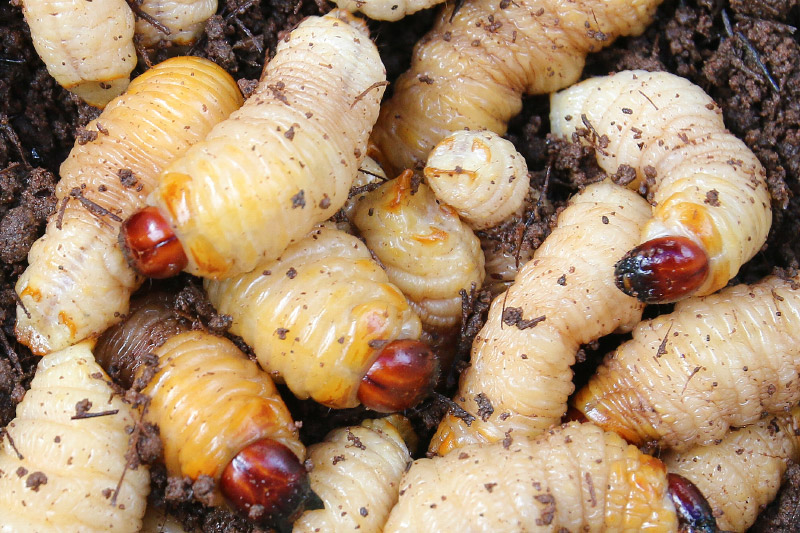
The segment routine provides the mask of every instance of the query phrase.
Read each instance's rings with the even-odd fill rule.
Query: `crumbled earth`
[[[641,37],[623,39],[588,59],[584,76],[599,75],[624,69],[667,70],[685,77],[704,88],[722,107],[727,126],[753,149],[766,168],[774,210],[773,227],[764,250],[744,267],[735,281],[753,282],[776,268],[798,267],[800,254],[800,86],[800,7],[797,0],[671,0],[663,3],[654,22]],[[37,359],[15,341],[13,326],[17,310],[14,284],[26,265],[27,252],[56,206],[54,191],[59,169],[81,128],[99,113],[59,87],[50,77],[35,52],[19,6],[0,1],[0,348],[0,428],[9,422],[32,377]],[[532,96],[525,101],[522,113],[511,122],[507,136],[527,159],[534,194],[524,215],[511,222],[482,235],[510,252],[534,248],[547,236],[558,209],[580,187],[603,178],[590,150],[549,138],[547,96]],[[204,36],[189,52],[209,58],[229,70],[247,95],[279,40],[305,16],[327,11],[332,6],[323,0],[225,0],[208,24]],[[168,478],[162,468],[154,466],[152,503],[165,506],[185,523],[208,532],[240,532],[263,531],[248,521],[221,510],[209,510],[197,501],[209,492],[208,484]],[[451,350],[455,364],[444,375],[437,395],[409,414],[424,443],[447,408],[459,371],[468,359],[470,343],[485,319],[489,299],[486,291],[465,295],[463,328],[439,340]],[[397,23],[369,22],[391,80],[408,67],[411,47],[431,25],[436,10],[427,10]],[[800,515],[800,467],[793,465],[787,473],[781,496],[763,513],[753,531],[796,531]],[[297,420],[303,421],[301,436],[306,444],[320,440],[334,426],[355,423],[369,414],[363,408],[332,413],[310,401],[287,400]],[[199,326],[225,333],[229,322],[215,313],[193,278],[184,275],[176,281],[179,311]],[[578,382],[590,374],[599,357],[619,340],[609,337],[582,349],[576,371]],[[146,51],[135,74],[175,52],[166,48]],[[153,442],[140,447],[141,456],[152,456]]]

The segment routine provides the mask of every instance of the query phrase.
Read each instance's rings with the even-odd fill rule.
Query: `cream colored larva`
[[[125,90],[129,83],[129,76],[138,61],[133,43],[134,31],[134,15],[125,0],[96,0],[89,2],[82,0],[23,0],[22,4],[24,17],[30,29],[34,46],[50,73],[61,86],[74,93],[93,106],[102,107]]]
[[[678,532],[678,518],[669,494],[666,470],[659,460],[644,454],[613,433],[605,432],[590,424],[571,424],[552,430],[537,440],[516,437],[504,442],[469,446],[447,456],[416,460],[402,480],[399,500],[390,515],[384,531],[388,533],[500,532],[517,533],[525,532],[550,533],[573,531],[636,532]]]
[[[440,3],[445,0],[335,0],[334,2],[341,8],[353,12],[358,11],[370,18],[377,20],[396,21],[415,12],[432,7]]]
[[[472,286],[480,289],[484,276],[484,259],[479,240],[468,226],[463,223],[453,209],[438,202],[431,189],[426,184],[419,184],[415,191],[411,181],[412,171],[406,171],[400,176],[368,194],[358,202],[353,221],[370,248],[386,269],[389,278],[409,299],[425,325],[436,328],[449,328],[457,325],[461,318],[461,290],[470,291]]]
[[[131,408],[108,385],[110,379],[93,358],[90,340],[46,356],[41,360],[30,388],[17,408],[17,416],[5,430],[0,451],[0,531],[7,533],[49,533],[96,532],[135,533],[140,530],[149,490],[149,475],[146,467],[126,468],[126,453],[130,447],[128,429],[136,424]],[[95,418],[77,412],[88,407],[87,415],[98,414]]]
[[[509,436],[535,435],[558,423],[567,410],[567,399],[574,389],[570,367],[580,346],[615,331],[631,330],[640,320],[643,307],[641,303],[617,290],[613,281],[614,264],[635,240],[649,213],[649,205],[634,192],[608,182],[590,186],[572,198],[569,205],[559,216],[556,227],[520,272],[514,284],[492,302],[486,323],[473,342],[471,364],[462,374],[455,401],[476,419],[469,425],[454,415],[446,415],[430,445],[430,451],[443,455],[469,443],[500,441]]]
[[[219,312],[233,317],[231,332],[241,336],[253,349],[260,364],[277,379],[283,381],[298,398],[309,398],[336,409],[359,406],[358,391],[362,379],[385,344],[397,339],[418,339],[421,332],[420,321],[399,289],[390,283],[386,273],[372,258],[366,246],[355,237],[335,229],[321,228],[290,247],[276,260],[263,262],[252,272],[220,281],[206,280],[204,284],[210,300]]]
[[[617,432],[633,443],[655,442],[682,451],[698,444],[709,444],[724,437],[729,427],[739,427],[754,423],[766,413],[779,413],[792,408],[800,401],[800,286],[797,279],[785,279],[772,276],[752,285],[738,285],[709,296],[689,298],[678,303],[673,312],[641,323],[633,330],[633,337],[607,356],[587,385],[574,396],[574,405],[591,420],[606,428]]]
[[[636,188],[647,178],[653,211],[652,219],[643,230],[640,245],[627,263],[617,271],[621,282],[645,301],[677,300],[689,294],[706,295],[724,287],[744,263],[756,254],[765,242],[772,220],[765,170],[750,149],[725,128],[721,110],[701,88],[682,78],[665,72],[625,71],[606,77],[589,79],[551,97],[551,128],[553,133],[569,138],[579,129],[590,130],[583,142],[596,143],[598,162],[605,171],[614,172],[623,164],[633,167],[638,178],[629,186]],[[705,256],[698,266],[704,268],[695,275],[693,270],[685,288],[678,287],[683,280],[679,274],[664,274],[663,289],[654,281],[645,281],[635,270],[636,261],[646,261],[651,248],[660,260],[663,254],[655,246],[666,246],[664,238],[699,247]]]
[[[167,41],[176,45],[189,45],[195,42],[203,33],[206,21],[217,11],[218,0],[143,0],[139,6],[142,12],[147,14],[169,31],[165,34],[161,29],[143,18],[138,18],[136,22],[135,33],[141,40],[142,46],[151,47],[162,41]]]
[[[733,532],[744,532],[754,523],[758,515],[776,496],[780,488],[783,476],[790,463],[800,461],[800,407],[795,407],[792,411],[767,418],[751,426],[731,431],[719,444],[695,447],[683,453],[669,452],[661,457],[670,472],[679,474],[693,482],[705,495],[714,512],[721,530]]]
[[[475,230],[485,229],[496,225],[519,211],[522,207],[529,189],[529,182],[526,163],[522,155],[517,152],[512,143],[490,131],[457,131],[440,141],[430,153],[424,171],[425,178],[439,200],[455,209],[463,220]]]
[[[161,220],[169,226],[180,241],[188,263],[185,270],[199,276],[221,279],[253,270],[260,261],[275,259],[289,244],[304,237],[318,223],[332,216],[344,203],[362,160],[366,157],[368,136],[376,119],[385,84],[385,70],[365,23],[344,11],[335,10],[325,16],[307,18],[281,42],[256,91],[239,110],[164,172],[160,185],[149,201],[159,208]]]
[[[122,220],[144,205],[148,193],[155,187],[160,173],[171,160],[207,134],[212,126],[224,119],[243,102],[234,79],[211,61],[193,57],[181,57],[165,61],[135,79],[125,94],[111,103],[100,116],[86,127],[90,140],[77,142],[60,169],[61,178],[55,191],[61,207],[49,219],[45,235],[33,244],[28,259],[29,265],[15,286],[21,301],[17,308],[16,337],[35,353],[42,354],[63,348],[90,336],[99,334],[127,312],[130,295],[143,281],[129,266],[117,242]]]
[[[409,447],[413,450],[416,438],[408,420],[400,415],[391,415],[385,418],[364,420],[359,426],[340,428],[331,432],[322,443],[314,444],[308,448],[309,460],[313,465],[309,477],[312,490],[318,495],[324,504],[324,508],[307,511],[294,523],[293,533],[341,533],[355,531],[362,533],[380,533],[391,510],[397,501],[401,478],[411,462]]]
[[[545,94],[568,86],[579,79],[587,54],[609,45],[619,36],[640,34],[649,23],[661,0],[570,0],[466,0],[449,4],[440,12],[433,28],[415,47],[409,70],[402,74],[395,83],[393,96],[383,106],[372,137],[386,161],[397,172],[424,162],[433,146],[450,133],[464,129],[487,129],[503,135],[509,119],[520,112],[524,94]]]

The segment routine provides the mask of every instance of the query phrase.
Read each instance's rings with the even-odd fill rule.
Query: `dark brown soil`
[[[755,281],[775,268],[800,267],[800,30],[800,7],[797,0],[665,1],[653,25],[640,37],[621,40],[588,60],[585,76],[633,68],[668,71],[684,76],[705,89],[722,106],[727,126],[753,149],[767,170],[775,218],[767,245],[741,272],[736,281]],[[60,168],[79,130],[99,113],[62,89],[51,79],[32,47],[19,6],[0,1],[0,347],[0,427],[7,425],[31,378],[37,359],[14,340],[15,301],[14,283],[26,264],[27,250],[43,230],[46,218],[54,209],[53,188]],[[524,217],[492,232],[490,237],[511,251],[521,245],[534,247],[546,236],[553,212],[578,188],[602,177],[589,150],[548,139],[548,98],[536,95],[525,102],[523,113],[512,121],[508,135],[527,159],[534,183],[549,202],[531,206]],[[208,24],[205,36],[190,52],[212,59],[230,71],[246,94],[280,37],[306,15],[317,14],[332,7],[323,0],[227,0]],[[212,532],[259,531],[254,525],[220,510],[209,511],[193,501],[209,488],[169,478],[156,466],[153,473],[153,501],[167,506],[188,523]],[[434,16],[430,10],[396,23],[370,23],[391,80],[407,67],[413,43],[429,28]],[[796,466],[788,471],[783,495],[762,516],[754,531],[797,531],[800,518],[800,470]],[[363,419],[365,411],[358,409],[334,413],[308,402],[289,401],[296,418],[304,421],[302,436],[307,444],[320,439],[331,427]],[[228,324],[210,309],[196,283],[184,275],[176,284],[186,287],[180,299],[181,310],[212,329],[223,332]],[[452,344],[459,370],[468,354],[470,341],[483,322],[488,297],[479,293],[469,296],[464,314],[467,322]],[[443,392],[410,414],[424,441],[448,406],[456,371],[443,381]],[[584,349],[578,373],[585,374],[605,350],[605,341]],[[149,51],[147,61],[155,63],[167,56],[169,50]],[[137,72],[147,67],[143,61]]]

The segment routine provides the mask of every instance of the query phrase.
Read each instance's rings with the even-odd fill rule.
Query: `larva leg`
[[[413,447],[415,436],[408,420],[398,414],[374,420],[365,420],[361,425],[333,430],[322,442],[308,447],[309,459],[314,466],[309,475],[312,489],[324,503],[324,508],[305,512],[294,524],[293,533],[313,533],[318,532],[339,533],[356,530],[362,533],[380,533],[391,510],[398,498],[400,480],[411,460],[409,446]]]
[[[770,202],[764,170],[757,158],[743,143],[725,129],[720,109],[701,88],[680,77],[664,72],[625,71],[607,77],[590,79],[553,96],[551,100],[551,126],[554,133],[568,138],[581,128],[588,128],[590,133],[583,142],[598,142],[592,136],[605,136],[608,142],[598,149],[598,161],[604,170],[614,173],[623,164],[635,167],[638,179],[630,185],[635,188],[647,177],[654,207],[652,220],[644,227],[640,243],[616,267],[617,282],[621,289],[647,302],[674,301],[690,294],[705,295],[724,287],[744,263],[756,254],[765,242],[772,220]]]
[[[139,6],[142,12],[150,16],[168,30],[168,34],[163,32],[148,21],[141,18],[136,21],[135,34],[141,38],[142,46],[151,47],[156,45],[161,41],[168,41],[176,45],[192,45],[203,33],[206,21],[217,11],[217,0],[143,0]]]
[[[467,446],[447,456],[416,460],[402,480],[399,501],[390,514],[384,532],[447,532],[462,531],[479,532],[638,531],[676,532],[679,524],[663,462],[643,454],[616,435],[589,424],[572,423],[548,432],[537,440],[517,437],[504,442]]]
[[[219,279],[251,271],[259,262],[276,258],[290,243],[304,237],[316,224],[330,217],[344,204],[352,182],[367,151],[367,139],[377,115],[385,84],[385,70],[364,23],[346,12],[337,10],[323,17],[308,17],[280,43],[259,86],[242,108],[218,126],[204,140],[166,170],[159,187],[149,199],[159,209],[144,215],[145,224],[135,221],[123,227],[123,236],[139,271],[147,271],[148,255],[166,239],[176,235],[186,254],[181,258],[189,273]],[[148,242],[137,240],[143,226],[161,228],[163,234]],[[168,275],[172,272],[151,272],[147,275]]]
[[[479,288],[484,278],[484,260],[479,241],[470,228],[463,223],[452,208],[438,203],[430,187],[421,183],[415,189],[412,185],[412,171],[408,170],[398,177],[366,195],[358,203],[352,221],[386,270],[390,280],[410,299],[424,324],[434,328],[445,329],[457,326],[461,318],[461,290],[469,291],[473,284]]]
[[[292,515],[303,502],[309,488],[304,462],[305,449],[298,439],[297,428],[270,377],[251,361],[229,340],[201,331],[186,331],[162,298],[137,303],[128,319],[104,333],[98,341],[96,352],[99,361],[116,376],[135,375],[144,394],[150,399],[145,412],[145,420],[158,426],[163,444],[164,461],[169,475],[197,480],[201,476],[208,476],[215,482],[214,493],[215,501],[221,504],[223,495],[234,508],[256,520],[269,520]],[[152,374],[152,366],[142,364],[143,358],[152,353],[158,358],[156,370]],[[149,372],[152,376],[148,382],[145,377]]]
[[[9,533],[22,532],[139,532],[149,489],[149,475],[146,467],[127,468],[126,452],[129,448],[129,434],[125,429],[135,426],[134,412],[107,384],[108,377],[91,355],[92,341],[87,341],[49,355],[41,360],[30,389],[17,407],[17,416],[5,429],[0,450],[0,531]],[[85,415],[81,415],[82,408],[89,408]]]
[[[333,229],[322,228],[285,250],[279,259],[262,263],[252,272],[221,281],[205,280],[205,287],[218,312],[233,317],[231,332],[241,336],[253,349],[263,368],[283,380],[298,398],[309,398],[333,408],[355,407],[361,403],[381,411],[394,411],[411,407],[428,395],[437,376],[437,363],[429,348],[417,340],[421,331],[420,321],[401,292],[392,284],[383,269],[373,260],[367,247],[355,237]]]
[[[504,133],[509,119],[521,111],[521,99],[524,94],[544,94],[570,85],[579,79],[587,54],[608,45],[618,36],[642,33],[661,0],[613,1],[580,0],[567,2],[559,0],[466,0],[454,15],[454,5],[449,5],[441,12],[433,29],[416,45],[410,68],[394,83],[394,96],[383,105],[372,138],[395,172],[425,161],[431,148],[451,132],[464,129],[476,130],[487,129],[500,134]]]
[[[664,446],[684,450],[696,444],[708,444],[723,437],[730,426],[738,427],[754,423],[765,413],[777,413],[793,407],[800,399],[800,289],[796,280],[769,277],[756,284],[731,287],[711,296],[689,298],[677,304],[674,312],[640,323],[633,331],[633,338],[608,355],[589,383],[574,396],[575,406],[595,423],[617,432],[631,442],[657,441]]]
[[[797,462],[800,458],[800,408],[796,407],[789,413],[783,413],[763,420],[751,426],[732,431],[725,436],[720,443],[696,447],[681,453],[669,452],[662,457],[669,471],[677,473],[690,480],[707,496],[721,530],[743,532],[754,523],[758,514],[776,495],[780,487],[782,477],[790,461]]]
[[[514,284],[492,302],[486,323],[473,342],[471,364],[462,374],[455,402],[477,418],[469,425],[451,414],[445,417],[431,443],[430,450],[443,455],[458,447],[471,443],[502,440],[510,435],[535,435],[558,423],[566,411],[568,397],[573,391],[571,367],[580,345],[618,330],[629,330],[640,320],[643,307],[641,303],[617,290],[613,282],[614,263],[635,240],[649,213],[649,206],[636,194],[609,182],[589,186],[574,198],[559,217],[556,227],[520,272]]]
[[[25,19],[29,26],[34,46],[47,67],[48,71],[60,85],[76,94],[89,104],[101,108],[125,90],[129,82],[129,75],[137,64],[136,52],[133,44],[134,28],[134,16],[125,0],[96,0],[89,2],[82,0],[23,0],[22,5]]]
[[[145,205],[145,198],[155,186],[160,172],[173,158],[183,152],[241,104],[242,98],[235,81],[223,69],[204,59],[184,57],[165,61],[135,79],[126,93],[110,104],[98,118],[87,126],[90,142],[78,141],[61,167],[61,179],[55,191],[61,207],[50,218],[45,235],[34,244],[29,254],[29,266],[17,282],[16,289],[22,303],[17,309],[16,337],[38,355],[62,348],[103,331],[127,311],[129,296],[143,281],[128,265],[117,241],[121,220]]]

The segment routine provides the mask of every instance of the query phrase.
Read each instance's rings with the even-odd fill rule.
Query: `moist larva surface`
[[[161,28],[142,18],[137,18],[135,31],[143,46],[153,46],[162,41],[167,41],[176,45],[191,45],[203,34],[206,22],[217,10],[217,0],[143,0],[139,6],[141,11],[152,17],[166,29],[169,33],[164,33]]]

